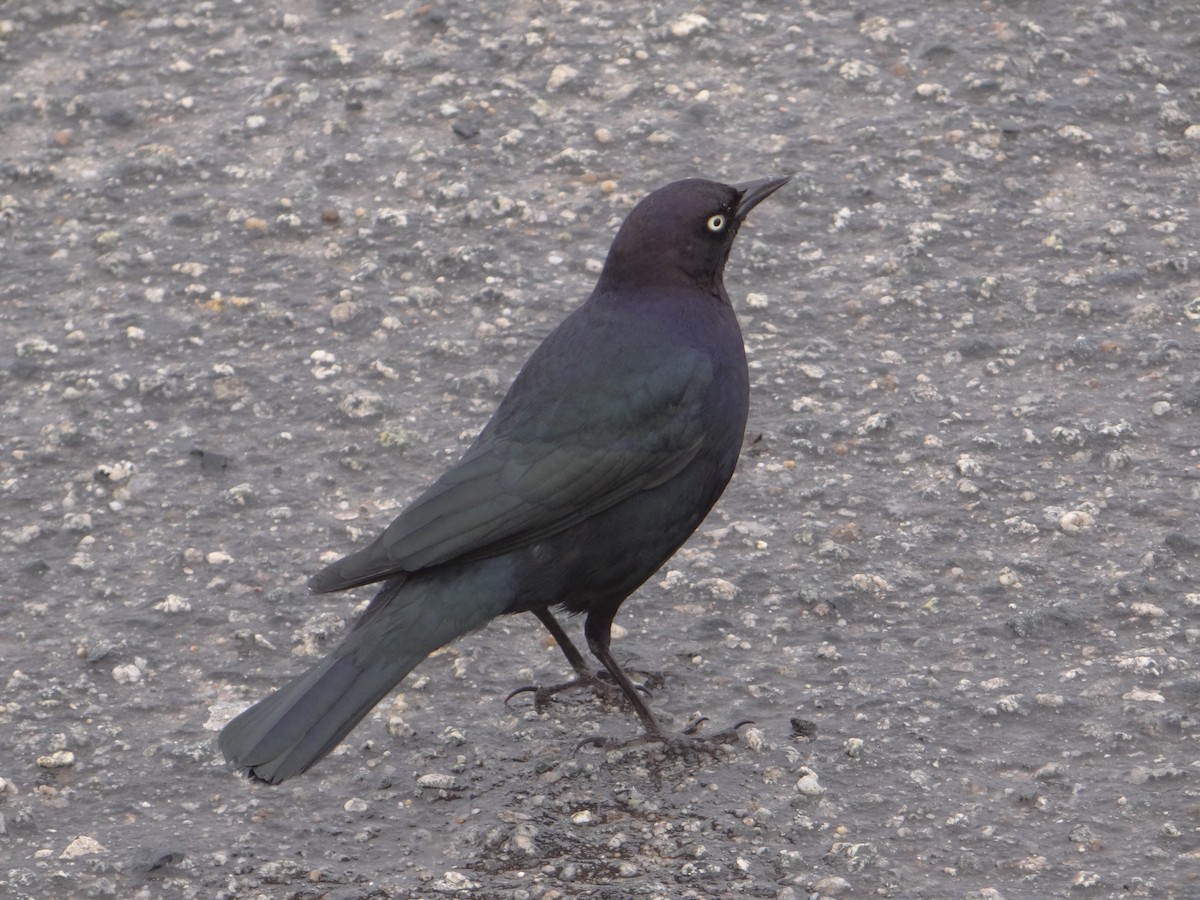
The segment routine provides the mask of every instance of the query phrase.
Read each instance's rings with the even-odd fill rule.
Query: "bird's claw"
[[[597,735],[585,739],[576,744],[572,754],[578,753],[580,749],[586,746],[594,746],[608,749],[614,740],[601,735]]]
[[[601,735],[592,736],[580,741],[575,747],[572,753],[578,753],[583,747],[594,746],[604,750],[623,749],[651,744],[660,744],[665,751],[677,753],[692,751],[716,753],[722,744],[737,742],[740,737],[738,729],[744,726],[753,724],[753,720],[743,720],[717,733],[707,736],[698,735],[703,723],[709,721],[707,717],[701,717],[694,721],[680,734],[646,732],[633,738],[621,740]]]
[[[587,675],[581,675],[573,680],[550,686],[526,685],[513,690],[504,700],[507,706],[513,698],[524,693],[532,693],[534,697],[534,707],[537,712],[543,712],[550,699],[559,693],[574,689],[589,688],[600,698],[611,702],[623,699],[623,695],[606,671]],[[636,673],[645,676],[647,680],[657,686],[662,683],[662,673],[641,672]],[[641,684],[636,686],[639,692],[648,697],[654,696],[647,685]]]
[[[533,693],[534,708],[538,713],[543,712],[546,705],[553,696],[560,692],[578,687],[585,686],[587,682],[577,681],[572,681],[556,685],[548,686],[529,685],[518,688],[510,693],[505,699],[506,707],[514,697],[524,693]]]
[[[625,669],[626,673],[640,677],[643,681],[635,686],[648,697],[653,696],[652,690],[664,686],[668,677],[674,677],[674,673],[662,670]],[[607,672],[603,671],[599,673],[602,677],[609,677]]]
[[[506,697],[504,702],[506,707],[514,697],[522,693],[531,692],[536,694],[541,689],[535,685],[528,685],[526,686],[520,687],[510,692]]]
[[[727,743],[735,743],[740,739],[739,728],[754,724],[753,720],[741,720],[733,725],[721,731],[706,737],[701,737],[700,740],[715,745]],[[688,735],[696,734],[704,722],[708,721],[707,717],[702,717],[693,722],[683,734]]]

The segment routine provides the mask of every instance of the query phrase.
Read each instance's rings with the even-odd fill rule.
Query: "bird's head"
[[[599,283],[599,288],[626,291],[632,289],[675,285],[697,287],[721,294],[724,267],[738,229],[750,211],[789,180],[785,177],[728,185],[702,179],[689,179],[675,182],[655,191],[640,201],[624,221],[610,249]]]

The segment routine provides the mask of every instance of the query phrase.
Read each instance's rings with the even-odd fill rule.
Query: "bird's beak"
[[[751,210],[790,180],[790,176],[785,177],[744,182],[731,186],[742,195],[738,205],[736,214],[739,222],[744,221]]]

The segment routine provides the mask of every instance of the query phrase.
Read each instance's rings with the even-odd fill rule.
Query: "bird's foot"
[[[557,694],[577,689],[590,688],[595,695],[609,702],[617,702],[618,698],[623,696],[617,686],[594,675],[581,675],[577,678],[559,684],[546,686],[529,685],[518,688],[510,693],[505,700],[506,706],[516,696],[526,693],[533,694],[534,708],[539,713],[544,712],[547,705]]]
[[[547,686],[529,685],[521,687],[511,692],[505,699],[506,706],[514,697],[524,693],[532,693],[535,710],[540,713],[555,695],[572,690],[588,688],[599,698],[615,705],[620,705],[625,699],[620,687],[614,682],[608,672],[602,670],[595,673],[581,673],[574,679],[559,684]],[[662,685],[665,681],[665,673],[630,670],[635,674],[642,677],[643,682],[637,686],[638,690],[646,695],[651,697],[651,689]]]
[[[606,750],[628,748],[658,743],[668,753],[702,752],[712,754],[718,753],[722,745],[737,743],[740,737],[738,729],[754,723],[750,720],[743,720],[717,733],[702,735],[698,732],[708,717],[699,717],[679,734],[668,733],[661,730],[649,730],[634,738],[622,740],[604,736],[593,736],[582,741],[575,747],[575,753],[587,746],[594,746]]]

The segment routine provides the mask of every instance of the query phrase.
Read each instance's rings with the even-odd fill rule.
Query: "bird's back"
[[[611,407],[630,417],[615,442],[637,433],[645,450],[647,434],[656,434],[664,454],[691,440],[697,448],[682,466],[656,484],[648,485],[570,529],[528,548],[517,557],[529,589],[514,605],[514,611],[559,602],[574,612],[588,611],[598,603],[618,603],[654,573],[691,534],[722,493],[736,466],[747,421],[749,388],[744,345],[734,312],[725,297],[678,289],[674,293],[650,292],[640,298],[624,293],[616,301],[596,294],[549,338],[527,364],[488,428],[501,437],[511,428],[536,428],[525,412],[536,406],[527,397],[559,394],[556,430],[577,415],[595,418],[599,407]],[[562,365],[554,363],[568,348],[573,361],[564,380]],[[678,404],[665,409],[659,401],[667,390],[678,396]]]

